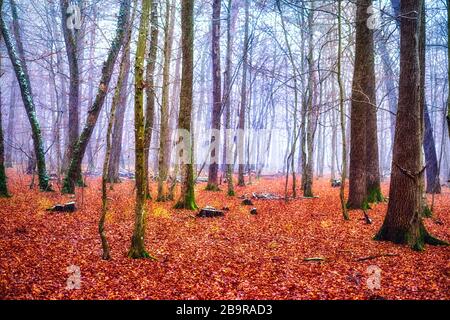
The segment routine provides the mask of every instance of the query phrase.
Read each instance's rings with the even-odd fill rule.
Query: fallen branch
[[[310,258],[305,258],[302,260],[308,262],[315,261],[325,261],[326,259],[327,258],[319,257],[312,257]]]
[[[399,256],[399,254],[385,253],[387,254],[370,255],[372,256],[362,257],[357,259],[356,261],[363,261],[375,259],[381,257],[388,257]]]

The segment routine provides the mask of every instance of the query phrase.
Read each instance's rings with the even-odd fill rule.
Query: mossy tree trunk
[[[420,23],[423,12],[422,0],[413,0],[409,1],[401,1],[401,29],[399,100],[394,147],[388,210],[384,222],[375,239],[408,245],[417,250],[422,250],[425,243],[436,245],[445,243],[431,236],[427,231],[423,223],[421,215],[422,207],[421,179],[424,172],[421,159],[422,132],[421,123],[420,87],[421,83],[421,69],[419,55],[420,48],[419,43],[419,38]]]
[[[3,18],[3,12],[0,17],[0,26],[11,62],[18,80],[22,98],[26,112],[32,131],[32,138],[34,146],[34,151],[36,159],[38,171],[39,185],[40,189],[44,191],[50,191],[51,187],[49,183],[49,179],[47,173],[45,159],[44,144],[39,123],[37,118],[36,111],[31,89],[31,85],[26,67],[25,61],[22,61],[15,46],[8,28]],[[16,43],[18,46],[22,46],[21,39],[16,39]],[[3,5],[3,0],[0,0],[0,11],[2,11]]]
[[[3,133],[2,110],[2,96],[1,85],[0,88],[0,197],[8,197],[9,195],[7,185],[7,178],[5,168],[5,163],[4,140]],[[2,58],[0,55],[0,78],[2,74]],[[2,41],[2,37],[0,33],[0,45]]]
[[[147,99],[146,101],[145,124],[145,160],[146,190],[146,195],[147,199],[151,199],[151,195],[149,173],[149,154],[152,137],[155,113],[155,101],[156,97],[155,92],[155,72],[157,56],[159,32],[158,21],[158,0],[153,0],[150,26],[151,24],[151,35],[149,51],[147,59],[146,76],[146,95]]]
[[[194,57],[193,51],[194,41],[194,21],[193,17],[194,5],[194,0],[184,0],[182,4],[181,18],[182,34],[181,47],[182,45],[182,72],[180,98],[180,110],[178,120],[178,128],[190,133],[191,129],[191,123],[193,103],[193,79]],[[194,210],[198,208],[195,199],[195,190],[192,150],[192,142],[190,143],[185,143],[186,149],[180,151],[179,159],[187,158],[189,163],[180,162],[182,178],[181,187],[181,193],[176,208],[180,208]],[[181,143],[183,138],[179,137],[177,143]],[[184,152],[188,153],[187,157],[183,154]]]
[[[73,148],[73,152],[66,175],[64,180],[62,192],[65,193],[74,193],[75,189],[75,184],[78,178],[81,167],[82,161],[102,108],[107,94],[109,85],[116,60],[123,43],[123,40],[130,14],[131,0],[122,0],[120,4],[116,33],[111,45],[107,58],[103,65],[101,78],[96,96],[92,106],[89,108],[85,125]]]
[[[145,148],[144,144],[145,136],[144,97],[144,90],[145,86],[144,75],[144,68],[146,47],[148,32],[149,20],[151,4],[151,0],[142,0],[142,11],[139,29],[139,34],[137,46],[135,65],[135,103],[134,107],[135,121],[135,168],[136,190],[135,221],[134,230],[131,243],[131,247],[129,251],[128,256],[132,258],[151,258],[145,248],[145,221],[146,217],[145,206],[145,194],[146,190],[145,171],[144,167],[145,163]]]

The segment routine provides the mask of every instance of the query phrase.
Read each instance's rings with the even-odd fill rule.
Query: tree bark
[[[420,80],[421,74],[419,56],[419,25],[423,12],[421,4],[423,0],[413,0],[409,1],[401,1],[401,27],[400,66],[399,101],[394,146],[388,210],[384,222],[375,239],[410,245],[414,250],[423,250],[425,242],[433,245],[445,243],[431,236],[427,231],[422,221],[421,212],[422,195],[420,185],[420,180],[424,170],[421,166],[421,148],[422,142],[420,94]]]
[[[182,4],[181,18],[182,34],[182,39],[181,43],[182,49],[182,73],[180,97],[180,110],[178,120],[178,128],[183,129],[190,134],[191,128],[191,123],[193,100],[193,79],[194,57],[193,46],[194,48],[194,20],[193,16],[194,6],[194,0],[185,0]],[[180,159],[185,156],[185,151],[187,154],[187,162],[180,162],[182,179],[181,186],[181,192],[179,200],[175,207],[181,209],[195,210],[198,208],[195,199],[195,195],[194,170],[192,160],[192,143],[185,143],[185,149],[180,151]],[[180,136],[176,143],[181,143],[184,139]]]
[[[62,191],[64,193],[74,193],[75,189],[75,183],[78,178],[78,174],[81,170],[81,165],[86,149],[104,103],[106,97],[114,66],[116,60],[123,42],[123,39],[129,18],[131,0],[122,0],[121,2],[116,32],[115,37],[112,43],[106,60],[103,65],[102,74],[99,86],[95,100],[93,104],[88,111],[87,119],[81,134],[78,139],[73,149],[73,155],[70,161],[69,167],[66,174]]]
[[[150,148],[152,137],[155,114],[155,102],[156,98],[155,87],[155,71],[157,55],[159,34],[158,21],[158,0],[153,0],[151,18],[151,37],[149,47],[149,51],[147,60],[146,79],[147,86],[146,87],[146,93],[147,101],[146,99],[145,126],[145,165],[147,186],[146,187],[146,195],[149,200],[151,197],[149,174],[149,164]]]
[[[250,2],[249,0],[245,0],[245,16],[244,39],[244,43],[242,63],[243,65],[242,70],[241,97],[241,101],[239,113],[237,145],[238,155],[238,186],[245,186],[244,171],[245,170],[244,159],[243,146],[245,139],[244,131],[245,127],[245,114],[247,106],[247,80],[248,58],[249,36],[249,12]]]
[[[170,0],[166,0],[165,24],[164,33],[164,60],[163,73],[162,96],[161,108],[160,129],[159,158],[158,156],[158,180],[157,201],[165,201],[169,200],[169,192],[167,184],[167,180],[169,172],[170,159],[168,158],[171,145],[171,139],[169,129],[169,116],[170,108],[169,103],[170,81],[170,72],[172,52],[173,36],[175,10],[174,6],[170,2]]]
[[[0,197],[9,197],[9,195],[7,185],[7,178],[5,168],[5,154],[3,133],[2,110],[2,94],[1,85],[0,87]],[[0,78],[2,75],[2,58],[0,54]],[[0,45],[2,41],[2,37],[0,33]]]
[[[67,23],[67,10],[69,6],[69,0],[60,0],[61,16],[62,27],[69,67],[69,93],[68,116],[68,121],[69,125],[67,129],[67,138],[66,136],[67,146],[63,163],[63,171],[66,171],[69,161],[71,158],[73,153],[73,149],[79,134],[79,118],[80,96],[80,77],[78,55],[78,49],[79,35],[77,29],[69,30]],[[81,176],[81,172],[79,172],[79,177]]]
[[[211,52],[212,60],[212,71],[213,87],[212,91],[213,99],[211,129],[216,130],[211,137],[211,144],[220,145],[220,136],[219,131],[221,126],[220,122],[222,106],[221,93],[221,64],[220,53],[221,17],[221,0],[213,0],[212,7],[212,54]],[[217,191],[219,182],[218,179],[218,157],[219,149],[213,146],[211,149],[208,178],[207,190]]]
[[[135,64],[135,105],[134,109],[135,121],[135,168],[136,190],[135,223],[130,249],[127,255],[131,258],[151,258],[145,248],[145,194],[146,190],[145,171],[144,167],[145,163],[145,155],[144,136],[145,130],[144,107],[144,89],[145,85],[144,76],[144,65],[148,30],[151,0],[142,0],[142,12],[140,24]]]
[[[3,13],[0,18],[0,27],[3,35],[10,59],[14,69],[21,91],[22,98],[27,115],[32,131],[32,138],[34,146],[34,151],[37,161],[39,184],[40,189],[44,191],[50,191],[51,187],[49,183],[45,161],[44,144],[39,123],[37,118],[36,111],[31,89],[31,85],[26,67],[25,61],[21,59],[15,47],[10,33],[3,18]],[[22,48],[22,43],[21,39],[16,38],[16,41],[18,48]],[[3,0],[0,0],[0,11],[2,10],[3,4]],[[11,5],[15,2],[11,0]],[[13,9],[16,6],[12,5]]]

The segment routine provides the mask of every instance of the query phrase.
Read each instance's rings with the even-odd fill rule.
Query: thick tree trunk
[[[412,0],[410,1],[401,1],[401,36],[399,100],[394,147],[388,210],[383,225],[376,236],[376,240],[383,240],[406,244],[417,250],[422,250],[425,243],[434,244],[444,244],[439,240],[433,238],[426,230],[421,217],[421,210],[422,196],[420,188],[420,180],[424,170],[421,166],[421,147],[422,143],[421,124],[420,89],[419,42],[419,23],[421,19],[422,10],[421,0]]]
[[[194,19],[193,15],[194,9],[194,0],[184,0],[182,4],[181,18],[182,34],[182,39],[181,43],[182,49],[182,73],[180,97],[180,110],[178,120],[178,128],[183,129],[190,134],[191,128],[191,123],[193,100],[193,79],[194,57],[193,47],[194,45]],[[182,179],[181,186],[181,191],[179,200],[175,207],[181,209],[195,210],[198,208],[195,199],[195,193],[194,172],[192,160],[192,142],[185,144],[185,149],[180,151],[179,158],[186,158],[187,162],[180,161]],[[177,141],[178,144],[183,142],[183,138],[180,136]]]
[[[213,99],[211,129],[216,130],[212,135],[210,142],[218,147],[211,147],[207,190],[218,191],[218,168],[219,170],[218,162],[218,158],[220,142],[220,136],[219,132],[220,128],[220,122],[222,106],[221,95],[221,72],[220,53],[221,17],[221,0],[213,0],[212,9],[213,12],[212,17],[212,54],[211,52],[212,59]]]
[[[103,65],[102,74],[97,94],[93,105],[89,108],[86,122],[73,150],[73,155],[71,160],[64,180],[63,193],[74,193],[75,189],[75,183],[78,179],[78,175],[81,169],[81,164],[88,144],[106,97],[114,66],[116,60],[122,45],[126,27],[129,20],[130,6],[131,0],[122,0],[119,13],[116,33],[106,60]]]
[[[47,191],[51,190],[47,173],[45,161],[44,145],[41,132],[40,126],[37,118],[36,111],[31,89],[31,83],[30,83],[26,67],[22,60],[18,54],[10,33],[3,18],[3,13],[0,18],[0,26],[11,61],[19,84],[24,105],[32,131],[32,138],[34,146],[34,151],[37,161],[39,182],[40,190]],[[16,38],[16,41],[18,48],[22,47],[22,42]],[[3,0],[0,0],[0,11],[2,10],[3,4]]]

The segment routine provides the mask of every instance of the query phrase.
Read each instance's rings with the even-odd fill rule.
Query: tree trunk
[[[225,111],[225,119],[226,133],[224,139],[223,165],[225,166],[227,185],[227,193],[230,197],[235,195],[233,180],[233,166],[231,163],[231,153],[229,149],[231,150],[232,138],[229,133],[231,129],[231,103],[232,81],[232,55],[234,40],[235,25],[237,16],[237,4],[232,0],[228,0],[227,27],[227,38],[226,61],[226,67],[224,79],[224,89],[223,100]]]
[[[191,130],[191,123],[193,100],[193,79],[194,57],[193,46],[194,48],[194,19],[193,15],[194,7],[194,0],[185,0],[182,4],[181,20],[182,32],[182,39],[181,43],[182,49],[182,73],[180,97],[180,110],[178,120],[178,128],[184,130],[189,134]],[[182,179],[181,186],[181,192],[179,200],[175,207],[181,209],[195,210],[198,208],[195,199],[195,191],[194,174],[192,152],[193,150],[191,141],[188,143],[184,144],[185,148],[177,155],[180,159],[184,158],[186,161],[180,161]],[[183,142],[183,137],[180,136],[177,141],[178,144]]]
[[[169,102],[170,80],[170,73],[172,50],[174,22],[175,8],[170,2],[170,0],[166,0],[166,5],[164,35],[164,60],[163,73],[162,96],[161,110],[160,129],[160,136],[158,164],[158,182],[157,201],[165,201],[169,200],[169,192],[167,184],[167,180],[169,172],[170,159],[168,157],[171,146],[171,139],[169,129]]]
[[[424,142],[423,140],[425,158],[426,166],[426,193],[435,194],[441,194],[441,188],[440,181],[439,166],[433,133],[431,121],[427,105],[425,103],[424,110]]]
[[[242,70],[241,97],[241,101],[239,113],[237,145],[238,155],[238,186],[245,186],[244,173],[245,167],[244,163],[244,159],[243,146],[245,139],[244,131],[245,127],[245,114],[247,106],[247,79],[248,59],[249,37],[249,12],[250,2],[249,0],[245,0],[245,16],[244,43],[242,63]]]
[[[145,248],[145,194],[146,190],[145,171],[144,167],[145,163],[145,153],[144,138],[145,130],[144,107],[144,89],[145,85],[144,76],[144,65],[148,30],[151,0],[142,0],[142,12],[140,24],[135,64],[135,106],[134,110],[135,120],[135,168],[136,190],[135,223],[131,244],[128,256],[132,258],[151,258]]]
[[[151,197],[149,174],[149,159],[155,114],[155,102],[156,98],[155,89],[155,71],[157,55],[159,31],[158,24],[158,0],[153,0],[152,4],[151,23],[151,37],[149,47],[149,51],[147,60],[146,79],[147,86],[146,87],[146,93],[147,101],[146,99],[145,126],[145,171],[147,184],[146,189],[146,196],[149,200]]]
[[[10,104],[8,116],[8,122],[6,134],[7,136],[6,140],[5,165],[6,168],[13,168],[13,150],[12,150],[14,135],[14,125],[16,106],[16,97],[17,99],[16,90],[16,84],[14,78],[11,83],[10,96],[9,104]]]
[[[424,170],[421,166],[421,148],[422,142],[421,123],[420,88],[419,41],[419,24],[421,20],[422,10],[421,0],[412,0],[410,1],[401,1],[401,27],[400,66],[399,101],[394,146],[388,210],[383,224],[375,238],[396,243],[407,244],[417,250],[422,250],[425,243],[434,244],[444,244],[443,242],[433,237],[427,232],[421,217],[421,209],[422,196],[420,188],[420,180]]]
[[[367,159],[366,150],[366,144],[370,141],[366,136],[368,133],[366,126],[368,110],[375,104],[374,96],[373,51],[373,31],[367,27],[367,20],[369,16],[368,9],[372,4],[372,0],[363,0],[357,2],[356,24],[356,39],[355,62],[352,91],[351,112],[351,135],[350,158],[349,187],[349,196],[347,204],[348,208],[353,209],[360,209],[365,205],[367,194],[367,186],[366,163]],[[366,60],[367,56],[370,59]]]
[[[79,34],[77,29],[69,30],[67,23],[67,10],[69,6],[69,0],[60,0],[61,14],[62,27],[68,61],[70,77],[69,86],[68,122],[67,135],[66,139],[67,143],[67,146],[64,158],[63,167],[63,171],[66,171],[69,162],[73,153],[73,149],[79,134],[79,118],[80,96],[80,74],[78,56],[78,50]],[[81,172],[79,172],[79,177],[81,176]]]
[[[4,142],[3,133],[2,110],[2,94],[1,85],[0,88],[0,197],[9,197],[9,195],[7,185],[7,178],[5,168],[5,161]],[[2,58],[0,55],[0,75],[2,75]],[[0,33],[0,45],[1,43],[2,37]],[[0,8],[1,10],[1,5]]]
[[[212,7],[213,12],[212,17],[212,70],[213,88],[212,92],[213,98],[211,128],[216,131],[212,133],[211,140],[211,144],[220,145],[220,122],[222,106],[221,95],[221,74],[220,53],[221,17],[221,0],[213,0]],[[219,149],[213,146],[211,149],[209,168],[207,190],[218,191],[218,159]]]
[[[131,0],[122,0],[121,2],[117,26],[115,37],[112,43],[106,60],[103,65],[102,74],[97,94],[94,102],[88,111],[86,122],[81,134],[78,139],[73,150],[73,155],[70,161],[69,167],[66,174],[62,191],[64,193],[74,193],[75,189],[75,183],[78,178],[78,174],[81,169],[81,164],[88,144],[106,97],[114,66],[116,60],[123,42],[126,26],[129,20],[130,6]]]
[[[108,169],[108,180],[112,183],[116,183],[120,181],[119,175],[120,159],[122,152],[123,127],[124,123],[125,113],[127,109],[128,87],[128,83],[130,71],[130,64],[131,57],[130,50],[132,30],[130,23],[127,27],[127,32],[124,42],[120,74],[124,78],[116,85],[120,84],[119,99],[115,115],[112,136],[111,150]]]
[[[44,191],[50,191],[51,189],[46,169],[44,147],[40,126],[36,114],[36,110],[31,89],[31,85],[26,67],[22,60],[18,54],[10,33],[3,18],[3,13],[0,18],[0,26],[11,61],[19,84],[24,105],[32,131],[32,138],[34,146],[34,152],[37,160],[39,183],[40,189]],[[22,47],[22,43],[20,39],[16,38],[16,41],[18,48]],[[3,0],[0,0],[0,11],[2,10],[3,4]],[[11,1],[11,5],[15,2]],[[11,7],[14,8],[13,4]]]
[[[345,110],[344,99],[345,101],[344,90],[344,85],[342,79],[342,0],[338,0],[338,53],[337,72],[337,76],[339,88],[339,99],[340,121],[341,130],[342,138],[342,168],[340,194],[340,199],[343,216],[345,220],[349,220],[349,216],[347,210],[347,205],[345,201],[345,186],[347,174],[347,154],[346,131]]]

